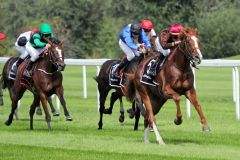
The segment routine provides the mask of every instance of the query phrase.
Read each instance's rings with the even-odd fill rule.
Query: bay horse
[[[30,129],[33,129],[33,117],[36,107],[40,105],[40,101],[41,101],[45,114],[45,119],[47,123],[48,130],[51,130],[51,124],[50,126],[51,118],[47,106],[47,98],[53,94],[57,95],[63,107],[65,116],[71,118],[67,109],[65,100],[63,96],[64,90],[62,84],[62,76],[61,71],[63,71],[65,67],[64,58],[64,54],[62,46],[62,42],[57,40],[53,41],[47,40],[48,43],[52,46],[42,54],[34,64],[31,71],[32,75],[31,79],[27,79],[22,75],[29,60],[29,59],[25,60],[18,68],[15,81],[9,81],[8,77],[11,66],[14,62],[17,59],[13,57],[8,60],[4,66],[1,80],[3,88],[8,87],[9,92],[12,103],[12,108],[8,120],[4,123],[8,126],[11,125],[13,118],[14,113],[17,107],[17,103],[22,97],[24,93],[27,89],[33,93],[34,99],[29,112],[30,116]]]
[[[97,77],[95,77],[96,82],[97,80],[99,95],[100,95],[99,100],[100,104],[99,111],[100,115],[100,119],[98,123],[98,129],[102,129],[103,124],[102,119],[103,121],[103,114],[112,114],[112,110],[115,102],[119,99],[120,101],[120,114],[119,121],[122,122],[124,121],[124,111],[123,107],[122,98],[124,95],[121,88],[120,87],[110,86],[109,83],[109,75],[111,68],[111,67],[120,62],[120,60],[106,60],[108,61],[104,62]],[[128,65],[125,69],[124,67],[124,72],[132,72],[136,71],[137,67],[137,66],[142,58],[143,57],[135,57]],[[111,94],[110,103],[110,107],[108,108],[105,107],[105,102],[109,92],[112,89],[116,89],[114,90],[116,91]],[[140,117],[140,110],[136,110],[139,111],[135,113],[135,123],[134,130],[137,130],[138,128],[138,121]],[[134,101],[132,104],[132,108],[135,104],[135,103]],[[138,106],[140,106],[137,102]]]
[[[135,94],[139,94],[145,106],[146,110],[146,116],[144,122],[144,138],[145,142],[149,143],[149,129],[150,125],[153,129],[156,137],[157,142],[160,144],[165,144],[157,129],[155,120],[154,116],[158,113],[164,104],[168,99],[173,99],[176,105],[177,109],[176,118],[174,122],[178,125],[182,123],[182,116],[180,108],[180,96],[183,95],[192,103],[199,114],[203,129],[203,131],[210,131],[200,105],[197,99],[196,92],[194,85],[194,77],[191,66],[196,67],[196,65],[200,64],[202,59],[202,55],[200,49],[200,41],[197,36],[197,31],[190,28],[186,28],[181,32],[180,37],[181,43],[175,48],[172,51],[161,68],[157,73],[156,80],[159,85],[155,87],[144,84],[140,82],[145,67],[148,63],[154,57],[150,57],[147,59],[145,59],[140,63],[138,68],[134,75],[129,74],[129,78],[130,76],[134,85],[129,84],[128,85],[126,95],[130,101]],[[134,86],[135,89],[131,88]]]

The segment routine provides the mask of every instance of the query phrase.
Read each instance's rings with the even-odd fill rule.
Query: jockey
[[[15,43],[15,48],[20,54],[19,58],[18,59],[15,63],[13,63],[10,73],[9,78],[11,79],[15,79],[16,72],[18,67],[24,60],[29,54],[26,49],[26,46],[30,44],[27,44],[27,43],[30,39],[31,35],[36,32],[38,32],[38,30],[34,29],[35,30],[25,32],[20,34],[17,39]]]
[[[39,28],[39,32],[37,32],[32,35],[31,36],[29,41],[27,42],[26,46],[26,50],[30,55],[31,56],[30,61],[26,67],[24,71],[23,75],[30,78],[31,76],[30,72],[29,72],[32,66],[33,62],[35,62],[38,58],[41,53],[47,49],[51,47],[51,45],[46,42],[44,38],[48,38],[53,39],[54,37],[51,25],[46,23],[42,23]]]
[[[161,45],[159,41],[159,36],[158,38],[154,29],[151,21],[149,20],[143,19],[145,20],[142,20],[141,26],[142,28],[145,32],[150,40],[152,45],[153,45],[154,48],[152,48],[156,51],[161,53],[165,56],[167,56],[170,52],[170,50],[164,50]]]
[[[159,63],[159,59],[162,59],[169,55],[170,51],[170,50],[174,49],[177,45],[181,43],[181,42],[178,37],[183,28],[183,25],[179,23],[174,23],[167,29],[165,29],[159,34],[158,39],[159,37],[158,41],[160,41],[159,46],[160,50],[157,50],[161,52],[164,57],[162,57],[158,58],[155,64],[151,66],[148,73],[152,76],[154,77],[156,76],[156,72],[157,64]],[[157,42],[156,45],[158,45]]]
[[[149,20],[143,19],[145,20],[142,20],[141,26],[147,35],[150,40],[154,50],[160,53],[159,57],[161,60],[165,58],[165,56],[167,56],[170,52],[170,50],[169,49],[165,50],[162,47],[159,41],[159,37],[157,37],[155,30],[153,28],[152,22]],[[157,62],[160,60],[156,60],[158,61],[154,61],[157,63],[154,63],[151,65],[149,71],[148,69],[148,74],[154,76],[156,71],[156,68],[158,64]]]
[[[121,49],[126,55],[126,57],[124,57],[118,67],[115,69],[114,74],[117,76],[121,75],[119,73],[119,71],[125,66],[136,56],[140,56],[140,54],[146,52],[146,49],[150,49],[152,47],[148,38],[141,27],[142,26],[138,23],[133,23],[135,24],[129,24],[123,28],[124,29],[120,32],[120,36],[119,45]],[[145,48],[143,47],[147,47]]]
[[[178,37],[183,28],[183,25],[179,23],[175,23],[173,24],[168,28],[170,29],[166,29],[161,32],[159,38],[160,36],[160,42],[164,50],[165,49],[172,49],[176,47],[177,45],[181,43],[181,42]]]

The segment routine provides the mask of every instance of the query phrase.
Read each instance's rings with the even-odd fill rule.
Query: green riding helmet
[[[41,34],[52,34],[52,28],[50,24],[44,23],[40,25],[39,30]]]

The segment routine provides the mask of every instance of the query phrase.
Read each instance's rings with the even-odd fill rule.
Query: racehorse
[[[102,121],[103,117],[103,113],[108,114],[112,114],[112,112],[113,106],[117,99],[121,100],[120,101],[120,114],[121,114],[118,121],[123,122],[124,118],[124,112],[123,107],[122,98],[124,95],[120,87],[112,86],[109,85],[109,74],[112,66],[113,66],[120,62],[120,60],[109,60],[105,62],[104,62],[100,70],[99,75],[94,79],[96,80],[98,84],[98,88],[100,97],[99,96],[100,108],[99,106],[100,119],[98,123],[99,129],[102,129],[103,123]],[[126,71],[132,72],[132,71],[136,70],[136,64],[138,64],[140,60],[140,58],[135,58],[128,66],[125,70]],[[115,93],[114,91],[111,95],[110,102],[110,106],[109,108],[105,108],[105,102],[108,94],[111,89],[115,89]]]
[[[3,68],[2,77],[1,81],[4,88],[8,87],[9,92],[12,103],[12,107],[11,112],[8,119],[5,123],[7,126],[11,125],[13,119],[13,115],[17,107],[17,103],[22,97],[24,93],[27,89],[33,93],[34,99],[29,112],[30,116],[30,129],[33,129],[33,117],[36,107],[39,106],[41,100],[45,115],[45,119],[47,123],[48,130],[51,130],[51,124],[50,126],[51,118],[47,106],[47,98],[53,94],[57,95],[63,107],[65,116],[71,118],[67,109],[65,100],[63,96],[64,90],[62,84],[62,76],[61,71],[63,71],[65,67],[64,58],[64,54],[62,46],[62,42],[57,40],[53,41],[47,40],[48,43],[52,46],[42,54],[34,64],[31,71],[32,75],[31,79],[26,79],[22,74],[29,60],[25,60],[18,68],[15,82],[8,79],[9,71],[12,65],[16,59],[12,57],[6,63]]]
[[[148,59],[144,59],[139,65],[137,70],[134,75],[128,74],[129,78],[133,80],[128,82],[135,85],[127,84],[126,89],[125,95],[131,100],[136,95],[134,94],[139,94],[145,106],[146,110],[146,116],[144,122],[145,129],[144,132],[144,138],[145,142],[149,143],[149,126],[153,127],[157,142],[160,144],[165,144],[157,129],[155,120],[154,116],[159,112],[161,108],[168,99],[173,99],[176,105],[177,109],[176,118],[174,122],[178,125],[182,123],[182,116],[180,108],[180,96],[183,95],[193,104],[199,115],[203,127],[203,131],[210,131],[200,105],[197,99],[196,92],[193,84],[194,82],[194,77],[191,66],[195,67],[201,63],[202,55],[200,51],[200,42],[197,36],[197,31],[190,28],[186,28],[181,32],[180,37],[181,42],[178,47],[174,48],[170,55],[167,58],[165,62],[157,73],[156,80],[159,85],[155,87],[141,83],[141,77],[143,74],[145,67],[148,63],[153,57],[149,57]]]

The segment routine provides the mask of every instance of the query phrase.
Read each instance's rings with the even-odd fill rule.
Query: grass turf
[[[19,110],[20,121],[14,120],[10,127],[5,126],[4,122],[7,118],[10,111],[10,100],[7,90],[4,91],[4,106],[0,108],[0,160],[11,159],[32,159],[36,160],[63,159],[73,160],[78,159],[87,159],[91,160],[98,159],[102,159],[106,160],[111,159],[139,159],[165,159],[169,160],[194,159],[239,159],[240,141],[240,122],[236,120],[235,109],[235,105],[232,101],[232,93],[231,68],[202,68],[196,71],[196,85],[198,97],[204,113],[210,127],[212,131],[204,134],[201,130],[201,126],[198,115],[192,106],[191,119],[186,119],[185,108],[185,100],[183,96],[181,104],[183,116],[183,124],[179,126],[174,125],[173,121],[175,117],[176,109],[174,102],[170,99],[157,116],[157,125],[161,135],[165,141],[167,145],[161,146],[155,143],[153,132],[150,134],[151,144],[145,144],[143,141],[143,118],[140,119],[139,131],[133,131],[134,120],[128,118],[126,113],[125,121],[123,125],[118,122],[119,110],[119,102],[116,103],[112,116],[104,115],[103,124],[103,130],[97,130],[97,124],[99,119],[99,115],[97,111],[97,93],[96,84],[92,77],[96,76],[96,67],[87,67],[88,79],[88,98],[83,100],[82,87],[82,76],[81,67],[73,66],[68,66],[63,73],[64,77],[65,98],[70,112],[73,118],[72,122],[65,121],[62,108],[60,117],[52,117],[51,123],[53,131],[48,132],[46,124],[44,120],[44,116],[34,116],[34,131],[29,131],[29,107],[32,101],[32,96],[30,92],[26,92],[21,102],[21,106]],[[125,110],[132,105],[128,102],[124,101]],[[109,101],[108,99],[105,106],[109,106]]]

